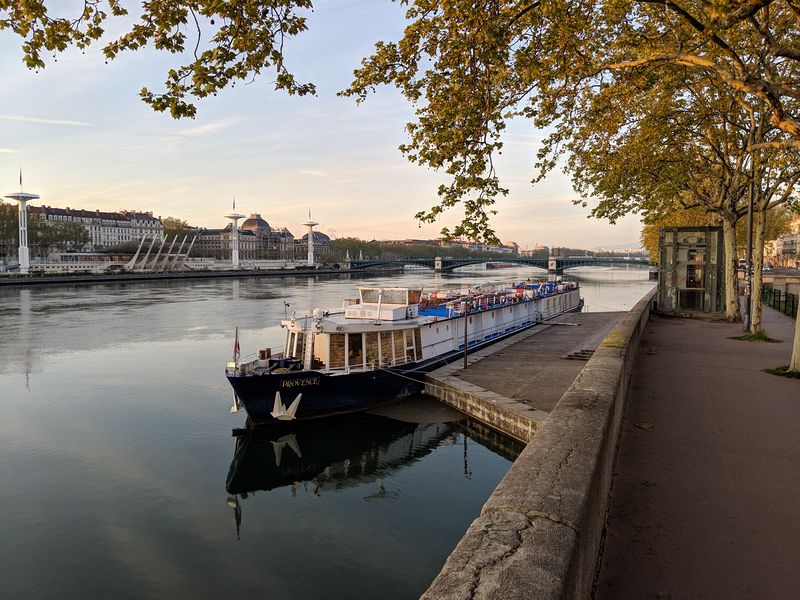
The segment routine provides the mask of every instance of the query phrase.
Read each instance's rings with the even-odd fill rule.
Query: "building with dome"
[[[277,259],[290,260],[294,258],[295,238],[287,228],[273,229],[265,219],[258,213],[253,213],[239,225],[239,256],[241,260]],[[231,226],[227,225],[224,229],[208,229],[202,228],[197,230],[197,239],[193,255],[224,260],[230,258],[232,250]]]
[[[318,231],[313,231],[314,241],[314,247],[316,252],[322,253],[329,252],[331,245],[331,238],[327,235]],[[307,252],[308,244],[308,234],[305,234],[297,240],[298,251],[299,255]]]

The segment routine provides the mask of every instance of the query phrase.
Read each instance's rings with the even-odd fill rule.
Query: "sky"
[[[148,50],[124,54],[106,65],[99,44],[83,53],[75,48],[48,59],[46,69],[30,72],[23,64],[20,37],[0,30],[0,193],[18,191],[19,172],[22,168],[25,191],[41,195],[40,205],[96,210],[139,210],[181,218],[198,227],[222,227],[235,197],[237,213],[259,212],[273,227],[284,227],[301,236],[309,209],[320,230],[333,237],[355,236],[364,239],[436,238],[442,226],[452,226],[462,219],[460,209],[452,209],[436,224],[418,224],[413,215],[436,204],[436,189],[445,176],[409,162],[397,148],[407,141],[404,124],[413,118],[413,109],[394,88],[383,88],[361,105],[335,94],[349,85],[353,71],[378,40],[398,40],[404,27],[404,10],[390,0],[318,0],[308,20],[308,31],[286,45],[287,66],[299,80],[317,84],[317,97],[290,97],[271,88],[272,72],[199,101],[197,118],[176,120],[143,104],[137,94],[144,85],[160,91],[166,70],[182,63],[179,58]],[[635,215],[613,224],[588,218],[588,209],[571,204],[576,196],[567,177],[558,170],[533,187],[533,165],[543,133],[526,122],[513,122],[503,138],[506,146],[496,165],[502,183],[511,193],[498,201],[492,224],[502,242],[514,241],[524,248],[539,244],[585,248],[638,248],[641,223]],[[122,23],[106,26],[108,36],[124,31]]]

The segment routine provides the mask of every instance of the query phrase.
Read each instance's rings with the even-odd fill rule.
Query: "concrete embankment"
[[[88,285],[100,283],[127,283],[141,281],[149,281],[224,278],[283,277],[321,275],[335,275],[358,272],[353,270],[335,269],[286,269],[272,271],[260,270],[200,271],[145,273],[125,273],[88,275],[84,274],[48,275],[44,276],[32,275],[23,276],[17,275],[7,275],[0,278],[0,287],[7,286],[19,286],[23,287],[49,285]]]
[[[511,599],[568,599],[589,597],[598,560],[622,412],[637,347],[649,315],[653,291],[617,322],[549,414],[533,426],[535,434],[470,527],[423,598],[431,600],[484,598]],[[509,406],[504,402],[495,413],[508,412]],[[483,412],[492,413],[484,404]]]
[[[619,319],[627,313],[620,312],[599,313],[567,313],[544,325],[540,325],[469,355],[467,369],[463,369],[463,362],[459,361],[430,373],[427,379],[426,393],[517,440],[527,444],[584,366],[587,359]],[[571,356],[578,360],[564,360]]]

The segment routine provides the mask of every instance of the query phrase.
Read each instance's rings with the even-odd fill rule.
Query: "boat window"
[[[345,365],[345,355],[344,351],[345,345],[345,334],[340,333],[330,334],[330,368],[343,368]]]
[[[421,337],[421,333],[420,328],[416,328],[412,331],[414,332],[415,341],[414,356],[414,360],[420,359],[422,356],[421,352],[422,348]]]
[[[368,365],[379,365],[378,344],[378,332],[368,332],[364,334],[366,359]]]
[[[313,355],[312,368],[317,369],[325,368],[328,360],[329,360],[328,353],[328,348],[329,334],[315,333],[313,340]]]
[[[372,303],[377,304],[381,298],[380,298],[382,291],[380,288],[362,288],[360,290],[362,303]],[[384,301],[386,300],[384,297]]]
[[[404,331],[393,331],[393,347],[395,360],[400,363],[405,362],[404,335]]]
[[[360,368],[363,364],[363,354],[362,333],[349,334],[348,360],[350,368]]]
[[[380,335],[382,365],[390,364],[394,360],[393,356],[392,347],[392,342],[393,336],[392,332],[385,332]]]

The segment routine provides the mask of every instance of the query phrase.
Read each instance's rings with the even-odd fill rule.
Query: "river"
[[[234,327],[239,327],[242,355],[283,342],[278,320],[291,313],[303,314],[313,307],[335,308],[361,284],[434,288],[529,277],[533,270],[518,268],[487,272],[476,269],[441,275],[425,272],[383,275],[258,278],[0,289],[0,596],[27,598],[159,598],[168,597],[216,598],[241,595],[275,598],[415,598],[425,589],[522,447],[496,435],[430,399],[414,397],[381,413],[347,418],[284,435],[231,436],[244,422],[244,413],[230,414],[231,392],[222,370],[232,351]],[[566,278],[580,280],[589,311],[627,310],[652,287],[645,269],[588,268],[570,271]]]

